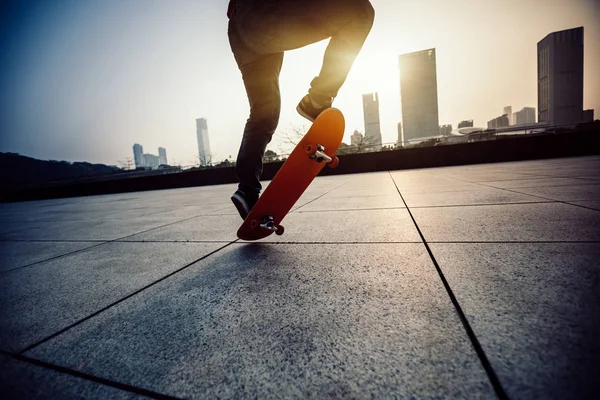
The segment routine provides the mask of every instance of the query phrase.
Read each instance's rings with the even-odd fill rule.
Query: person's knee
[[[364,20],[367,25],[372,26],[374,19],[375,15],[375,11],[370,1],[368,0],[362,0],[363,4]]]
[[[373,7],[369,0],[354,0],[348,4],[349,8],[348,10],[352,12],[352,16],[353,22],[355,27],[359,26],[364,28],[364,30],[368,33],[372,27],[374,20],[375,12]]]
[[[251,112],[251,113],[246,125],[246,133],[256,138],[259,137],[264,140],[270,141],[270,140],[278,125],[279,119],[279,113],[273,113],[267,114],[263,113]]]

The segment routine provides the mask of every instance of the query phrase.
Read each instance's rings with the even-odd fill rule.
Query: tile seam
[[[406,206],[413,223],[419,234],[429,256],[448,295],[472,345],[489,380],[498,398],[503,400],[508,398],[499,379],[469,322],[441,269],[435,257],[410,210],[403,197],[399,189],[397,188],[399,195]],[[390,171],[390,178],[396,183]]]

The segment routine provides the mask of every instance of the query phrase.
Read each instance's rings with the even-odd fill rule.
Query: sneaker
[[[323,105],[316,102],[314,100],[308,93],[299,103],[297,107],[298,113],[302,116],[313,122],[324,110],[330,108],[332,104],[332,100],[330,100]]]
[[[258,200],[258,196],[254,197],[248,196],[242,191],[238,189],[232,196],[231,200],[235,206],[243,220],[245,219]]]

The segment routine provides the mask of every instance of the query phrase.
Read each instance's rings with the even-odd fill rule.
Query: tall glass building
[[[380,125],[379,102],[378,93],[363,94],[363,107],[365,131],[365,143],[370,150],[377,151],[381,150],[382,145],[382,141]]]
[[[399,59],[400,75],[400,86],[402,106],[403,145],[417,142],[440,136],[439,128],[438,107],[436,61],[436,55],[435,48],[401,55]]]
[[[583,27],[550,33],[537,44],[538,76],[538,121],[555,125],[577,123],[583,120],[583,58],[584,54]]]
[[[198,146],[198,153],[199,161],[201,166],[205,166],[211,163],[211,155],[209,139],[207,125],[207,120],[204,118],[196,119],[197,136]]]
[[[136,168],[141,167],[145,165],[144,160],[143,152],[143,148],[142,146],[138,144],[134,144],[133,147],[134,158],[135,166]]]

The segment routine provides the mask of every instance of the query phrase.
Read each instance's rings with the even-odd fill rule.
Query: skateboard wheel
[[[327,164],[330,168],[336,168],[338,166],[339,162],[339,158],[337,156],[333,156],[332,159],[332,161]]]
[[[276,232],[275,230],[276,235],[282,235],[284,232],[284,227],[282,225],[278,225],[277,228]]]

